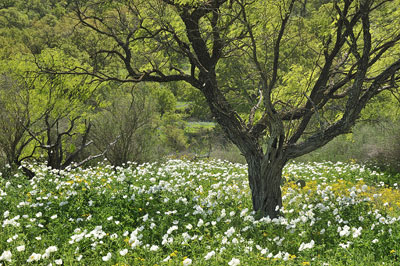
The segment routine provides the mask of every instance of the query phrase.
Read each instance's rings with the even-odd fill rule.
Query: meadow
[[[218,160],[193,162],[181,160],[170,160],[163,162],[141,164],[130,163],[120,167],[114,167],[104,164],[85,169],[52,170],[42,165],[32,165],[38,175],[30,181],[21,174],[0,177],[0,265],[219,265],[400,265],[400,193],[397,182],[388,184],[381,180],[392,180],[389,176],[355,163],[291,163],[283,170],[286,181],[283,185],[283,215],[280,219],[257,218],[251,210],[251,203],[245,165]],[[303,188],[295,184],[299,180],[304,180],[306,184]]]

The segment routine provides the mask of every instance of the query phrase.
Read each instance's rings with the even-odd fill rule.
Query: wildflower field
[[[162,163],[137,165],[133,163],[120,167],[101,165],[86,169],[67,169],[59,172],[40,165],[34,166],[37,176],[29,181],[20,174],[0,178],[0,264],[7,265],[231,265],[400,265],[400,192],[396,183],[386,184],[380,180],[392,180],[387,176],[354,163],[312,163],[308,164],[292,163],[285,168],[284,175],[287,181],[282,187],[284,200],[283,217],[272,220],[268,218],[257,219],[251,209],[251,199],[247,181],[246,166],[222,161],[194,161],[170,160]],[[295,182],[301,179],[307,183],[304,187],[297,186]]]

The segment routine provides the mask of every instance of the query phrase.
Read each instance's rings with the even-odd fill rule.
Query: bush
[[[112,103],[97,114],[91,134],[95,146],[100,153],[104,153],[104,155],[112,165],[120,166],[129,161],[133,161],[141,163],[158,159],[161,155],[158,149],[159,140],[157,131],[158,123],[158,115],[152,100],[147,93],[140,89],[136,90],[132,90],[128,93],[124,93],[114,97]]]

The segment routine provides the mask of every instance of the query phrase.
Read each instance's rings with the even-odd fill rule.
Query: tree
[[[32,104],[31,111],[36,117],[36,123],[31,125],[25,129],[31,138],[35,139],[35,148],[44,152],[47,160],[47,165],[55,169],[63,169],[74,162],[78,163],[79,157],[82,153],[93,141],[89,141],[89,135],[92,125],[90,122],[91,110],[93,107],[89,102],[93,92],[96,88],[90,84],[86,77],[79,77],[69,78],[64,76],[49,74],[43,74],[37,75],[35,69],[29,70],[35,89],[30,92]],[[43,51],[37,59],[40,64],[49,64],[52,66],[72,64],[61,51],[48,49]]]
[[[23,166],[22,165],[22,161],[33,156],[34,150],[29,151],[29,147],[34,138],[27,136],[26,128],[31,126],[35,122],[31,120],[31,114],[29,108],[29,91],[32,87],[28,84],[24,83],[22,84],[9,75],[3,72],[0,76],[0,149],[4,154],[9,165],[15,165],[22,168],[23,170],[29,177],[33,177],[33,172]]]
[[[90,137],[93,141],[95,146],[99,152],[104,153],[105,158],[113,165],[120,166],[130,161],[142,163],[157,156],[160,152],[156,150],[158,133],[157,130],[158,125],[157,120],[158,115],[155,110],[155,104],[151,101],[153,100],[143,89],[130,88],[128,93],[126,88],[122,88],[120,93],[116,92],[116,87],[111,95],[107,95],[112,101],[109,105],[101,109],[93,120],[93,129],[91,130]]]
[[[203,94],[214,117],[231,141],[240,149],[248,164],[248,179],[252,194],[253,209],[263,215],[278,217],[282,201],[280,185],[283,167],[289,160],[318,149],[340,134],[349,132],[363,109],[371,99],[383,91],[394,89],[399,79],[400,60],[399,52],[400,28],[392,25],[399,25],[399,1],[378,0],[308,1],[284,0],[153,0],[147,1],[133,0],[113,1],[92,0],[74,2],[76,15],[81,27],[80,43],[88,52],[87,62],[92,67],[48,70],[62,74],[90,75],[99,81],[141,82],[186,82]],[[238,103],[232,100],[239,95],[248,107],[237,109]]]
[[[88,83],[86,77],[71,77],[52,75],[37,75],[37,70],[31,56],[16,55],[14,60],[0,60],[0,151],[5,155],[7,163],[11,165],[21,167],[28,177],[32,178],[35,174],[21,163],[28,159],[37,159],[44,155],[49,166],[56,169],[62,169],[71,164],[78,161],[84,149],[92,143],[88,138],[91,126],[89,119],[92,107],[88,102],[95,88]],[[47,61],[50,65],[68,64],[69,60],[63,56],[61,52],[45,50],[41,55],[41,61]]]

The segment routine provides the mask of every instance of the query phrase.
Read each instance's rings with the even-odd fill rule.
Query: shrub
[[[95,146],[100,153],[104,153],[104,155],[111,164],[119,166],[130,161],[141,162],[150,161],[158,158],[161,155],[157,149],[159,143],[157,129],[158,125],[157,114],[152,99],[142,90],[132,90],[128,93],[124,93],[114,97],[112,102],[108,107],[104,108],[97,114],[91,134]]]

